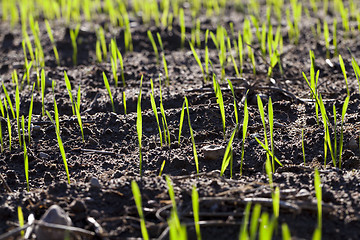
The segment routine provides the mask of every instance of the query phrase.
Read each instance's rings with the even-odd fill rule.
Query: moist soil
[[[262,123],[257,105],[257,95],[261,96],[265,107],[271,96],[274,112],[274,140],[275,154],[284,166],[275,165],[274,184],[280,188],[281,203],[278,224],[287,223],[294,239],[310,239],[317,225],[317,207],[314,186],[314,169],[319,169],[322,184],[323,222],[323,239],[360,239],[360,213],[359,103],[358,85],[350,62],[352,55],[360,63],[360,35],[358,29],[345,33],[338,22],[338,51],[344,59],[351,96],[344,124],[344,146],[342,158],[342,168],[334,167],[329,151],[324,166],[324,130],[321,118],[317,124],[314,102],[301,72],[309,76],[310,70],[309,50],[314,50],[316,70],[320,71],[318,91],[322,94],[329,117],[333,122],[333,105],[337,111],[337,138],[340,142],[341,110],[347,93],[344,79],[335,50],[330,48],[330,65],[326,61],[326,50],[323,38],[314,36],[311,29],[323,16],[303,16],[299,43],[294,45],[288,37],[285,20],[281,26],[284,44],[281,60],[282,73],[276,65],[271,78],[267,77],[268,59],[261,56],[259,44],[255,43],[256,76],[249,58],[245,60],[242,78],[237,78],[231,60],[226,63],[225,76],[234,84],[240,126],[233,142],[233,178],[230,178],[230,167],[220,176],[223,155],[211,159],[205,158],[203,148],[209,145],[226,146],[235,125],[233,97],[225,79],[221,81],[220,66],[214,44],[209,39],[209,50],[212,63],[211,74],[216,74],[222,89],[226,115],[226,132],[224,141],[221,117],[211,80],[206,83],[187,43],[182,49],[179,22],[175,19],[172,29],[156,27],[151,24],[143,24],[139,17],[131,17],[133,52],[124,52],[123,29],[110,27],[106,34],[107,43],[115,37],[124,59],[124,75],[127,86],[115,88],[109,61],[97,64],[95,52],[97,25],[110,26],[105,17],[99,17],[96,23],[82,22],[78,38],[78,65],[72,65],[72,48],[68,26],[60,21],[51,22],[61,64],[57,66],[43,20],[39,22],[46,63],[45,71],[47,79],[56,82],[54,95],[48,85],[45,95],[45,108],[53,115],[55,97],[59,109],[61,137],[65,148],[71,183],[67,183],[66,174],[57,142],[54,125],[41,112],[41,93],[35,89],[31,139],[27,145],[29,160],[29,174],[30,192],[26,191],[23,148],[19,144],[15,119],[10,119],[12,127],[12,144],[10,152],[6,118],[1,119],[4,141],[4,150],[0,156],[0,173],[3,177],[0,190],[0,234],[17,227],[17,206],[21,207],[26,218],[32,213],[38,220],[53,203],[61,206],[70,216],[75,227],[94,231],[94,226],[86,218],[93,217],[103,228],[99,238],[120,239],[141,238],[140,222],[131,189],[131,181],[135,180],[140,188],[146,224],[151,238],[168,239],[167,219],[170,215],[171,204],[164,175],[171,176],[181,222],[186,225],[189,239],[196,239],[192,215],[191,191],[194,184],[199,192],[201,231],[203,239],[237,239],[245,207],[248,202],[261,204],[263,212],[272,213],[271,190],[265,170],[266,153],[255,139],[264,140]],[[15,98],[14,85],[11,80],[11,73],[16,69],[21,80],[25,72],[20,27],[11,28],[9,23],[2,21],[0,35],[0,74],[13,102]],[[201,31],[216,31],[217,24],[224,25],[230,34],[229,22],[233,22],[235,33],[242,28],[246,10],[228,6],[220,16],[201,16]],[[159,74],[161,81],[163,103],[171,137],[170,146],[160,146],[159,133],[150,100],[150,79],[154,80],[155,100],[158,107],[160,103]],[[85,138],[83,142],[77,119],[73,114],[64,79],[64,70],[69,77],[74,95],[81,84],[81,113]],[[147,34],[149,28],[154,35],[159,32],[163,41],[169,72],[169,84],[167,84],[162,63],[158,64]],[[186,113],[180,145],[178,139],[180,115],[185,95],[189,102],[189,113],[198,155],[199,171],[197,175]],[[143,124],[142,155],[142,175],[139,169],[139,146],[136,128],[138,96],[141,76],[143,76],[141,109]],[[248,89],[249,120],[242,175],[240,169],[244,96]],[[20,112],[27,120],[31,96],[31,87],[26,81],[20,95],[21,101]],[[102,71],[109,77],[115,105],[114,113],[103,80]],[[202,34],[201,49],[196,49],[204,63],[204,34]],[[125,91],[128,112],[125,116],[122,95]],[[186,18],[186,31],[189,38],[191,29],[190,19]],[[302,129],[304,137],[305,163],[302,150]],[[35,71],[30,78],[31,86],[36,80]],[[281,239],[280,227],[273,237]],[[158,175],[165,161],[162,176]],[[273,18],[275,28],[278,22]]]

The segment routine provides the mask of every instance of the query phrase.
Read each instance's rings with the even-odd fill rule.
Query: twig
[[[12,193],[12,190],[11,189],[4,178],[1,172],[0,175],[0,176],[2,183],[7,191],[10,193]]]
[[[100,154],[111,155],[116,154],[113,152],[101,150],[91,149],[77,148],[75,148],[70,151],[80,151],[92,153],[96,153]]]

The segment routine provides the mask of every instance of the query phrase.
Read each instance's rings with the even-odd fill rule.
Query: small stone
[[[50,159],[50,155],[46,154],[48,153],[40,152],[39,154],[39,158],[46,160]]]
[[[306,198],[311,195],[310,194],[310,193],[309,191],[305,189],[301,189],[296,195],[296,198],[301,198],[299,199]]]
[[[202,148],[202,151],[206,160],[216,160],[222,157],[225,153],[225,148],[224,146],[212,145],[207,145]]]
[[[83,200],[74,200],[70,205],[70,210],[71,208],[72,212],[78,213],[85,212],[86,210],[86,206]]]
[[[90,181],[90,182],[91,187],[97,188],[101,188],[101,185],[99,181],[96,177],[92,177]]]
[[[33,131],[36,132],[40,132],[41,130],[41,126],[37,125],[34,125],[32,128]]]
[[[352,137],[348,143],[348,147],[353,151],[356,151],[359,147],[355,138]]]
[[[72,222],[69,216],[68,215],[60,206],[56,205],[52,205],[44,214],[41,218],[40,222],[56,224],[68,226],[72,226]],[[36,236],[38,240],[45,240],[49,239],[58,240],[62,240],[66,238],[70,233],[63,230],[62,230],[47,228],[40,226],[36,226],[35,231]]]
[[[95,219],[100,217],[100,212],[97,210],[94,209],[90,211],[89,216],[94,217],[92,218],[96,218]]]

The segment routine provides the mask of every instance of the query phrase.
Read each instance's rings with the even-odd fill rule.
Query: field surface
[[[143,10],[153,1],[123,3],[119,1],[93,1],[90,16],[82,13],[77,18],[75,5],[67,20],[66,6],[62,7],[60,16],[52,19],[43,12],[52,13],[48,9],[34,10],[33,19],[38,25],[38,30],[32,31],[30,22],[23,30],[20,19],[14,23],[7,4],[2,4],[0,28],[1,123],[2,143],[0,158],[0,235],[18,227],[18,207],[21,207],[26,223],[31,213],[38,220],[50,206],[57,204],[68,213],[74,226],[94,234],[100,239],[127,239],[142,238],[139,214],[134,200],[131,183],[135,179],[140,189],[146,228],[151,239],[169,239],[168,221],[172,206],[165,176],[169,176],[173,185],[180,223],[186,225],[187,239],[196,239],[192,202],[192,190],[195,185],[198,192],[200,227],[202,239],[238,239],[246,205],[260,204],[262,213],[267,212],[272,220],[275,188],[280,190],[279,214],[274,223],[273,239],[283,239],[282,224],[287,224],[293,239],[311,239],[318,224],[318,199],[314,185],[315,168],[320,174],[322,198],[322,239],[360,239],[360,155],[359,148],[360,126],[360,105],[359,84],[356,73],[356,63],[360,64],[360,3],[356,1],[329,0],[327,12],[322,1],[285,1],[279,8],[274,1],[214,1],[210,7],[201,1],[198,9],[195,1],[160,1],[157,5],[160,16]],[[222,172],[224,153],[232,136],[232,163]],[[241,174],[245,98],[247,103],[248,121]],[[69,175],[68,179],[57,137],[62,139]],[[42,46],[43,60],[35,53],[37,36]],[[108,80],[113,100],[113,107],[104,81],[104,74]],[[74,104],[70,99],[65,79],[66,75],[70,82]],[[49,38],[44,19],[48,19],[54,41]],[[26,45],[25,30],[34,53],[33,59]],[[157,57],[149,37],[150,32],[159,51]],[[265,161],[273,162],[272,153],[280,163],[269,164],[268,173]],[[204,74],[192,52],[192,45],[198,55]],[[264,120],[260,114],[259,98],[264,105]],[[173,19],[167,15],[165,3],[169,3]],[[296,17],[295,10],[302,3],[301,17]],[[28,160],[28,191],[26,177],[25,154]],[[302,73],[310,82],[313,74],[313,93]],[[115,86],[114,63],[117,69],[118,87]],[[59,54],[59,65],[54,55],[54,44]],[[75,61],[73,36],[77,32]],[[182,129],[179,143],[180,116],[183,116]],[[273,108],[273,120],[269,119],[269,105]],[[265,142],[263,121],[266,127],[268,147]],[[157,119],[152,106],[152,96],[157,109]],[[25,129],[21,129],[21,116],[24,116]],[[115,13],[109,10],[108,2],[112,2]],[[18,239],[20,235],[14,234],[8,239]],[[233,84],[234,96],[229,86],[229,81]],[[86,1],[75,1],[81,7]],[[28,132],[29,115],[32,129]],[[89,221],[91,216],[100,226]],[[79,117],[82,124],[84,139],[80,128]],[[174,11],[174,2],[181,10]],[[142,137],[139,145],[139,125]],[[310,50],[314,57],[311,64]],[[183,104],[186,96],[188,107]],[[102,35],[106,43],[101,45]],[[118,18],[116,25],[111,19]],[[158,36],[162,38],[162,48]]]

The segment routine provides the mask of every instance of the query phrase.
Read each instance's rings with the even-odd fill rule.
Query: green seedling
[[[274,186],[273,185],[272,170],[272,168],[271,163],[269,159],[266,159],[265,167],[266,173],[268,177],[270,187],[273,191]]]
[[[48,35],[51,42],[52,46],[56,61],[57,65],[60,65],[60,62],[58,53],[56,45],[51,29],[49,22],[46,20],[45,19],[45,23]]]
[[[195,185],[194,185],[192,189],[192,201],[193,211],[194,221],[197,238],[197,240],[201,240],[201,236],[199,220],[199,197],[198,192]]]
[[[0,110],[1,114],[5,119],[5,112],[3,104],[3,102],[0,97]],[[6,99],[3,100],[6,101]]]
[[[271,240],[272,238],[273,232],[274,230],[275,220],[273,217],[269,222],[269,217],[268,213],[263,213],[261,216],[260,220],[259,233],[259,239],[266,240]]]
[[[73,64],[76,65],[77,65],[77,51],[78,51],[76,39],[77,39],[80,28],[80,24],[78,24],[75,29],[70,29],[70,36],[73,49],[73,57],[72,55],[73,60]]]
[[[243,43],[241,33],[239,30],[238,35],[238,50],[240,65],[240,75],[242,75],[243,71]]]
[[[97,40],[96,43],[96,57],[98,62],[101,63],[103,61],[102,56],[101,45],[99,40]]]
[[[282,231],[282,240],[291,240],[291,236],[289,228],[287,224],[285,223],[283,223],[281,227]]]
[[[66,72],[65,70],[64,73],[64,77],[66,86],[70,100],[72,107],[72,111],[74,116],[76,114],[75,111],[75,106],[74,97],[73,99],[71,84]]]
[[[215,73],[213,76],[213,86],[216,98],[217,98],[217,102],[219,106],[222,121],[223,131],[223,135],[225,139],[226,129],[225,111],[225,110],[223,98],[222,92],[219,84],[217,80],[216,81]]]
[[[140,176],[142,176],[142,119],[141,104],[141,100],[142,88],[143,74],[141,77],[140,84],[140,88],[138,96],[137,109],[137,116],[136,125],[138,137],[139,149],[139,164]]]
[[[156,57],[156,63],[159,64],[159,56],[158,49],[156,45],[155,41],[152,34],[150,30],[148,30],[147,33],[149,39],[152,45],[154,52],[154,53]]]
[[[75,110],[77,118],[81,133],[82,137],[82,141],[85,142],[82,121],[80,113],[80,103],[81,97],[80,99],[81,93],[81,88],[80,85],[78,89],[77,102],[75,104]]]
[[[230,162],[230,174],[232,179],[232,168],[233,154],[232,143],[235,137],[235,135],[238,130],[238,124],[233,131],[228,143],[227,148],[226,148],[222,163],[220,175],[221,176],[223,175],[225,171],[229,164]]]
[[[15,113],[11,100],[4,84],[3,82],[2,84],[3,90],[6,98],[5,103],[7,99],[7,103],[6,108],[7,110],[7,106],[9,106],[10,110],[12,114],[13,119],[17,118],[16,117]]]
[[[7,111],[7,123],[8,131],[9,145],[9,149],[11,152],[12,140],[12,130],[10,121],[9,117],[9,113]]]
[[[242,129],[242,137],[241,154],[241,158],[240,171],[240,175],[242,175],[242,169],[244,157],[244,151],[245,141],[247,134],[248,120],[249,122],[249,115],[247,105],[247,98],[245,98],[244,109],[244,115]]]
[[[123,96],[122,100],[123,99],[124,114],[126,115],[127,113],[126,99],[126,95],[124,90],[122,94]]]
[[[280,218],[279,217],[280,209],[280,192],[279,187],[278,188],[277,186],[272,194],[273,209],[273,213],[276,219]]]
[[[253,209],[251,218],[250,227],[250,240],[255,240],[256,238],[258,227],[261,211],[261,206],[260,204],[256,204]]]
[[[54,104],[55,118],[55,122],[48,111],[46,111],[46,113],[48,116],[50,120],[55,127],[58,144],[63,161],[67,177],[68,183],[69,185],[70,183],[70,177],[67,163],[65,150],[64,147],[60,134],[60,130],[58,115],[57,105],[55,99],[54,100]]]
[[[32,118],[33,104],[34,97],[35,83],[33,83],[33,85],[31,95],[31,100],[29,108],[28,119],[28,141],[30,145],[31,137],[31,122]]]
[[[183,8],[180,8],[179,13],[179,20],[181,32],[181,48],[183,48],[185,43],[185,23],[184,12]]]
[[[316,234],[321,236],[317,239],[321,239],[322,225],[322,191],[320,175],[318,170],[316,168],[315,170],[314,179],[314,183],[315,191],[317,202],[318,216],[318,220]]]
[[[162,173],[166,162],[164,159],[163,162],[160,168],[159,175],[160,176],[162,176]]]
[[[352,59],[352,66],[357,80],[359,89],[359,94],[360,92],[360,68],[356,61],[355,60],[354,56]]]
[[[248,239],[249,239],[248,227],[250,215],[251,205],[250,201],[246,206],[244,211],[244,215],[242,221],[240,229],[239,240]]]
[[[150,239],[149,238],[149,237],[146,227],[145,219],[142,208],[142,202],[140,190],[135,180],[132,180],[131,185],[132,191],[134,198],[134,199],[140,220],[140,225],[143,239],[146,240]]]
[[[192,53],[195,59],[198,64],[203,75],[204,80],[204,84],[207,81],[205,72],[200,59],[194,48],[192,43],[190,41],[189,44],[192,51]]]
[[[103,73],[103,77],[104,83],[108,93],[111,103],[113,112],[115,112],[115,107],[113,99],[111,92],[110,86],[107,78],[104,72]]]
[[[269,122],[270,136],[270,140],[272,155],[272,171],[275,172],[275,166],[274,155],[275,157],[274,148],[274,138],[273,127],[274,123],[273,118],[273,109],[271,97],[269,97],[268,106],[268,118]]]
[[[237,77],[240,77],[240,73],[237,66],[235,59],[232,53],[231,42],[230,43],[230,39],[228,36],[227,41],[227,46],[230,56],[231,60],[232,60],[235,72]]]
[[[41,91],[42,107],[42,116],[46,115],[45,114],[45,107],[44,103],[45,97],[45,80],[46,82],[45,76],[45,72],[43,68],[41,71]]]
[[[265,121],[265,116],[263,104],[261,99],[259,95],[257,95],[257,99],[258,107],[260,113],[262,124],[263,124],[264,134],[265,148],[268,149],[269,149],[267,135],[267,133]],[[269,160],[269,154],[266,154],[267,160]]]
[[[165,82],[168,87],[169,83],[169,80],[168,69],[164,50],[163,45],[160,34],[158,33],[157,32],[157,36],[160,47],[162,51],[162,53],[163,65],[166,78],[166,81]]]
[[[205,64],[206,78],[208,81],[209,75],[209,57],[208,40],[209,30],[207,29],[205,33],[205,54],[204,58]]]
[[[339,153],[339,167],[341,170],[342,164],[342,159],[343,143],[343,139],[344,121],[345,115],[347,110],[350,98],[349,95],[345,100],[343,104],[342,110],[341,121],[341,129],[340,136]]]
[[[15,94],[15,101],[16,115],[17,127],[18,133],[19,143],[20,147],[22,145],[21,142],[20,135],[21,137],[20,128],[20,103],[19,88],[17,84]]]
[[[159,120],[158,115],[157,109],[154,97],[154,93],[153,82],[151,78],[150,81],[152,94],[151,92],[150,95],[151,104],[158,127],[160,142],[161,148],[163,145],[162,136],[162,132]]]
[[[119,49],[117,49],[117,56],[119,60],[121,72],[121,76],[123,85],[124,88],[126,86],[124,73],[124,69],[123,58],[121,52],[120,53]]]
[[[182,130],[184,117],[185,107],[185,102],[184,100],[182,107],[181,114],[180,114],[179,129],[178,143],[180,146],[181,136]]]
[[[238,115],[237,103],[235,94],[233,86],[230,80],[228,79],[227,79],[229,86],[230,90],[231,90],[234,101],[234,108],[235,122],[237,126],[239,122]]]
[[[23,140],[19,135],[19,142],[23,141],[24,155],[24,164],[25,174],[27,186],[27,191],[29,191],[29,168],[28,157],[26,144],[25,135],[25,123],[24,116],[22,116],[21,122],[22,128]]]
[[[97,32],[97,36],[100,42],[101,47],[103,56],[103,59],[107,60],[107,47],[105,37],[104,29],[101,27],[100,26]]]
[[[166,118],[165,111],[163,104],[162,92],[161,83],[161,78],[159,74],[159,84],[160,102],[160,110],[162,117],[162,121],[164,132],[164,137],[165,143],[167,143],[170,147],[170,134]]]
[[[2,127],[0,123],[0,136],[1,150],[1,154],[3,152],[4,148],[4,141],[3,143],[4,139],[3,141]]]
[[[197,173],[199,173],[198,158],[197,152],[196,149],[195,141],[192,126],[191,128],[190,114],[188,101],[185,95],[185,99],[184,101],[187,112],[189,128],[190,133],[192,142],[194,158],[196,167]],[[182,126],[183,118],[184,118],[184,114],[181,114],[180,122],[180,126]],[[181,131],[181,127],[179,130],[179,143],[180,141]],[[183,105],[182,112],[184,111],[184,103]]]
[[[19,226],[22,227],[23,227],[25,222],[24,221],[24,217],[22,209],[19,205],[17,208],[18,218]],[[21,231],[21,236],[24,237],[24,231]]]
[[[175,225],[177,229],[180,227],[180,220],[178,216],[176,203],[174,189],[172,183],[172,182],[169,176],[165,176],[166,180],[168,189],[168,191],[172,206],[173,220],[174,222],[175,220]]]
[[[339,56],[339,60],[340,66],[342,70],[344,77],[346,85],[347,93],[348,96],[350,96],[350,90],[349,92],[348,82],[347,78],[346,71],[343,59],[342,58],[340,54]]]

